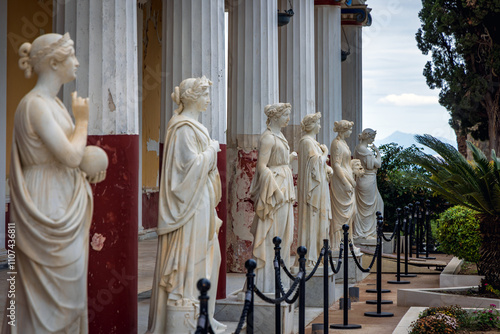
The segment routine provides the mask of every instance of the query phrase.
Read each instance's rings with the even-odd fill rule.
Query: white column
[[[6,107],[7,75],[7,15],[7,1],[1,1],[0,4],[0,135],[2,136],[0,139],[0,217],[0,250],[4,250],[5,246],[5,227],[6,187],[6,122],[7,112]]]
[[[63,86],[63,100],[70,111],[71,98],[70,93],[76,89],[81,97],[89,97],[90,114],[89,119],[89,135],[110,135],[139,134],[138,105],[137,54],[137,0],[110,0],[104,1],[80,0],[78,1],[55,1],[56,9],[55,30],[59,33],[69,32],[71,37],[75,43],[75,52],[80,64],[76,81]]]
[[[258,142],[261,134],[266,128],[266,117],[264,113],[264,107],[269,104],[278,102],[278,46],[277,1],[263,0],[229,0],[229,47],[228,114],[228,151],[227,155],[228,193],[228,231],[227,240],[228,266],[231,271],[244,271],[244,262],[252,256],[251,250],[253,237],[250,230],[254,215],[249,193],[250,184],[255,170]]]
[[[346,141],[352,153],[358,142],[358,135],[362,130],[362,25],[344,25],[343,28],[345,32],[345,38],[342,38],[342,48],[347,51],[347,40],[349,43],[350,49],[350,53],[346,61],[342,62],[342,118],[354,122],[351,136]]]
[[[314,27],[314,0],[292,0],[292,4],[295,15],[291,18],[290,23],[278,29],[279,35],[279,93],[280,102],[292,103],[292,111],[289,124],[283,131],[289,142],[293,151],[301,136],[301,129],[300,122],[305,115],[316,112],[315,108],[315,68]],[[289,8],[290,4],[289,0],[279,0],[281,11],[285,10]]]
[[[164,141],[164,129],[177,106],[171,99],[171,94],[181,81],[188,78],[205,76],[213,82],[210,95],[211,103],[207,111],[201,115],[200,121],[208,128],[211,138],[217,140],[222,144],[226,144],[226,96],[225,73],[225,35],[224,12],[224,0],[163,0],[163,57],[163,86],[162,102],[164,113],[162,119],[161,143]]]
[[[316,102],[317,110],[322,113],[322,127],[318,136],[318,141],[329,147],[331,142],[334,138],[333,126],[334,122],[342,119],[342,93],[341,38],[341,9],[340,5],[315,5],[315,42],[316,64],[315,68],[316,72]]]
[[[262,0],[241,1],[237,0],[229,0],[229,70],[228,91],[229,95],[228,104],[228,144],[245,149],[256,149],[260,135],[266,129],[266,118],[264,114],[264,107],[269,104],[278,102],[278,64],[277,5],[276,1]]]

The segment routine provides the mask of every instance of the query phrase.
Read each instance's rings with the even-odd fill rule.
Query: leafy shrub
[[[489,307],[480,311],[475,311],[470,314],[469,317],[471,321],[471,329],[478,330],[487,330],[492,328],[496,329],[500,328],[500,312],[496,308],[496,304],[490,304]]]
[[[441,213],[438,220],[437,237],[440,244],[439,250],[470,262],[478,263],[480,256],[479,250],[481,245],[482,240],[479,228],[479,221],[476,216],[477,212],[462,206],[454,206]]]

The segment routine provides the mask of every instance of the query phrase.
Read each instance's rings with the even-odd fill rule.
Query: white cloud
[[[401,94],[397,95],[395,94],[391,94],[379,99],[377,102],[379,103],[396,105],[397,106],[412,106],[431,105],[438,104],[438,96],[430,96],[418,95],[411,93],[409,94]]]

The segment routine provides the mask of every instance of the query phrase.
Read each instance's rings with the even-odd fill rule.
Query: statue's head
[[[333,131],[339,133],[344,133],[348,131],[352,131],[352,128],[354,124],[354,122],[345,120],[340,120],[342,121],[335,121]]]
[[[271,104],[266,106],[264,110],[264,112],[267,117],[266,125],[270,125],[272,121],[279,121],[281,117],[285,115],[289,115],[291,111],[291,104],[289,103],[277,103],[275,104]],[[286,126],[285,121],[284,123],[279,125],[282,127]],[[289,118],[286,122],[287,124],[288,122]]]
[[[373,142],[376,136],[376,131],[370,128],[367,128],[363,130],[361,134],[358,135],[359,140],[362,141],[366,141]]]
[[[174,91],[171,95],[172,100],[180,107],[173,111],[177,114],[181,114],[184,108],[192,104],[197,102],[203,96],[208,96],[209,88],[212,84],[212,82],[204,76],[200,78],[189,78],[182,81],[180,85],[175,87]],[[206,106],[200,106],[200,108],[205,108],[206,111]],[[208,100],[204,102],[210,103],[209,97]]]
[[[24,72],[26,78],[30,78],[33,71],[39,76],[51,71],[56,71],[63,83],[71,81],[76,78],[76,68],[80,65],[76,59],[72,41],[68,32],[64,35],[52,33],[45,34],[35,39],[32,44],[27,42],[22,44],[19,50],[19,66]]]
[[[350,163],[351,169],[352,169],[354,174],[357,178],[362,177],[365,173],[365,171],[360,160],[358,159],[352,159]]]
[[[317,127],[318,132],[321,127],[319,123],[319,122],[321,118],[321,114],[322,113],[318,112],[316,113],[307,115],[302,119],[301,124],[302,131],[307,132],[307,133],[311,132]]]

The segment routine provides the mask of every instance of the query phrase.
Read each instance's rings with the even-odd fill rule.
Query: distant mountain
[[[397,144],[406,148],[414,144],[418,147],[424,148],[424,152],[430,154],[435,154],[435,152],[420,144],[418,144],[414,137],[416,134],[405,133],[397,131],[387,137],[379,140],[377,138],[374,143],[377,147],[386,144],[393,142]],[[440,140],[453,146],[456,148],[457,146],[456,142],[447,139],[442,137],[435,137]]]

